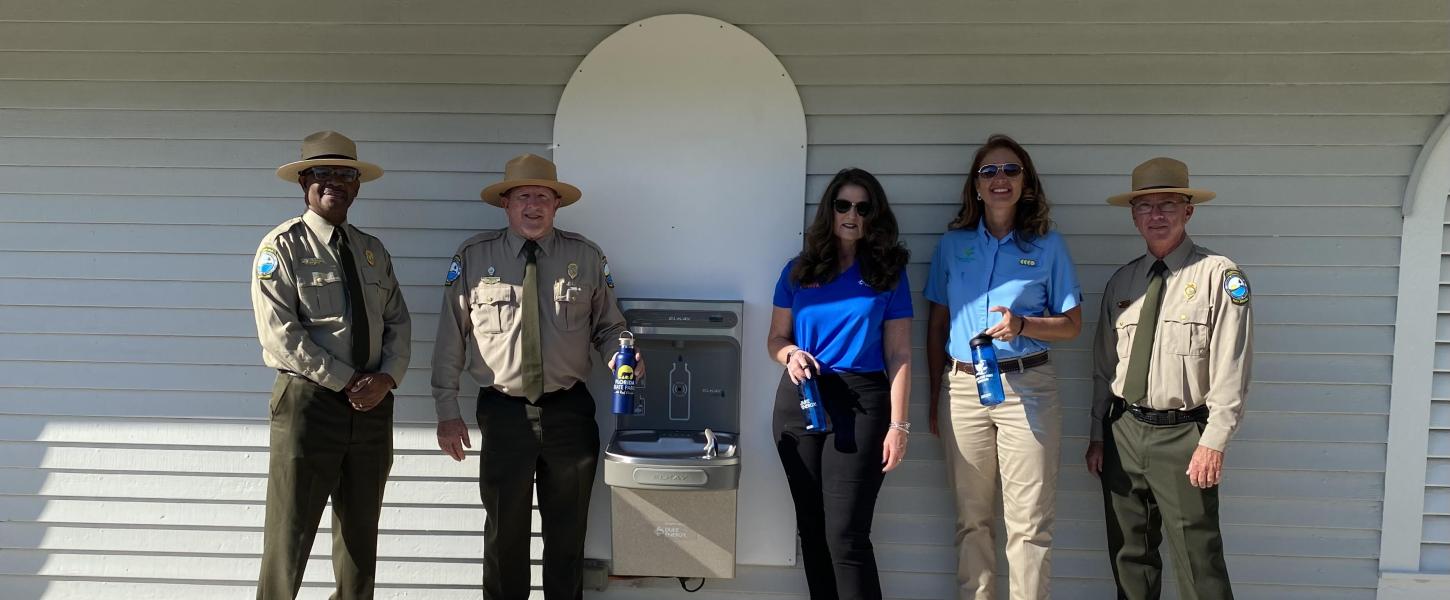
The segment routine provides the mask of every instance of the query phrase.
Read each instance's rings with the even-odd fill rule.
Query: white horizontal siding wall
[[[434,448],[427,374],[443,264],[460,239],[503,222],[476,194],[515,153],[547,151],[557,99],[572,69],[594,44],[625,23],[668,12],[697,12],[741,25],[778,54],[801,89],[811,140],[806,215],[832,173],[852,164],[882,175],[914,254],[910,275],[919,291],[935,240],[953,214],[971,152],[991,132],[1011,133],[1032,151],[1079,267],[1091,317],[1110,272],[1142,251],[1125,212],[1102,204],[1140,160],[1165,153],[1188,161],[1196,182],[1221,194],[1192,221],[1196,240],[1238,259],[1255,283],[1258,355],[1246,424],[1229,451],[1223,505],[1230,568],[1242,599],[1371,599],[1376,582],[1400,223],[1398,206],[1419,146],[1450,102],[1450,7],[1440,0],[1373,3],[1332,0],[1131,2],[987,1],[853,2],[513,1],[441,3],[333,0],[202,3],[179,0],[55,1],[0,4],[0,584],[6,598],[249,598],[259,550],[266,454],[265,400],[270,378],[256,350],[245,279],[258,237],[302,207],[296,188],[276,180],[271,169],[294,156],[300,136],[323,127],[346,131],[389,174],[365,187],[353,218],[392,250],[415,320],[414,366],[400,391],[395,466],[383,520],[381,595],[390,598],[475,598],[482,541],[473,461],[455,465]],[[875,536],[889,598],[945,598],[952,593],[951,507],[936,440],[922,433],[882,493]],[[1087,334],[1056,351],[1067,411],[1055,562],[1055,598],[1102,598],[1111,594],[1097,484],[1082,469],[1089,389]],[[743,568],[735,581],[710,582],[699,598],[803,598],[803,576],[794,569]],[[613,585],[606,598],[677,598],[674,581]],[[318,543],[303,596],[325,598],[330,577],[326,543]],[[912,418],[925,430],[923,357],[918,352]]]
[[[1450,574],[1450,200],[1446,200],[1445,227],[1442,234],[1442,251],[1440,259],[1440,277],[1431,403],[1424,496],[1424,512],[1422,528],[1420,556],[1420,572],[1426,573]]]

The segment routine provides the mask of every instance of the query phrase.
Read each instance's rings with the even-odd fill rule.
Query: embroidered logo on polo
[[[1225,293],[1232,303],[1239,305],[1247,304],[1250,300],[1250,288],[1246,277],[1243,272],[1237,269],[1231,269],[1224,272],[1223,279],[1223,288]]]
[[[279,267],[280,259],[276,251],[270,247],[264,247],[259,253],[256,264],[255,270],[257,279],[271,279],[273,275]]]
[[[971,247],[963,247],[958,258],[959,261],[969,262],[975,259],[975,248]]]
[[[462,274],[461,259],[459,256],[455,255],[452,259],[446,276],[445,286],[451,286],[454,282],[460,278]]]
[[[1033,267],[1037,266],[1037,261],[1034,259],[1027,258],[1019,259],[1019,264],[1023,266]]]

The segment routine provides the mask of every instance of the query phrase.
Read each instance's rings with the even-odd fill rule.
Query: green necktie
[[[522,317],[522,392],[529,402],[535,402],[542,396],[544,384],[541,344],[537,256],[539,245],[535,240],[527,240],[523,247],[526,257],[526,261],[521,303]]]
[[[334,230],[335,245],[344,274],[350,312],[350,323],[352,327],[352,365],[356,371],[365,371],[369,368],[370,347],[370,328],[366,308],[365,297],[359,272],[346,234],[342,227],[338,226]]]
[[[1154,339],[1160,310],[1167,267],[1163,261],[1159,260],[1151,266],[1148,284],[1130,351],[1127,376],[1124,386],[1123,396],[1128,405],[1141,404],[1146,399],[1150,366]]]

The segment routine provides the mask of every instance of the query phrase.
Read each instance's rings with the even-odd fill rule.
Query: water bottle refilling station
[[[635,381],[633,407],[625,414],[616,415],[616,429],[604,453],[604,479],[610,490],[612,526],[612,572],[617,575],[729,578],[735,575],[737,490],[740,474],[739,436],[743,302],[718,301],[620,299],[620,306],[646,368],[644,379]]]

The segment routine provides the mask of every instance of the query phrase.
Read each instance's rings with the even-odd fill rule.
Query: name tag
[[[492,285],[497,284],[501,282],[501,277],[481,277],[481,283],[487,285]]]
[[[304,258],[300,261],[302,265],[313,266],[323,265],[323,260],[318,258]]]

